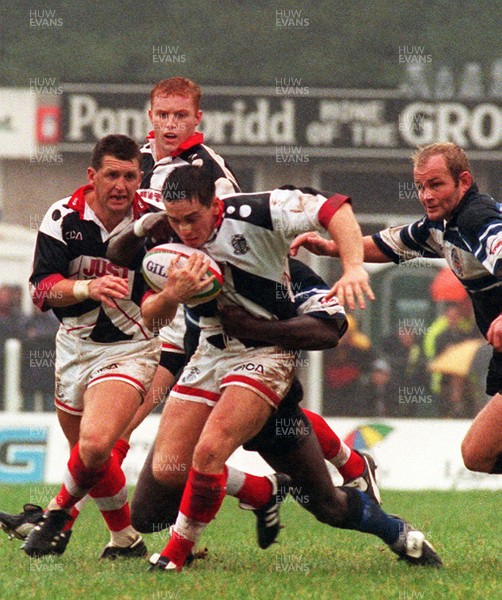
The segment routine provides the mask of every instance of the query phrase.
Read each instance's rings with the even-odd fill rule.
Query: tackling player
[[[226,478],[225,461],[236,448],[257,434],[285,395],[293,377],[292,355],[278,347],[223,336],[218,314],[202,314],[200,319],[201,337],[198,348],[168,398],[154,452],[164,457],[175,456],[191,466],[171,539],[161,554],[152,556],[151,563],[164,570],[181,570],[195,543],[219,509],[225,493]],[[289,245],[295,234],[312,226],[324,227],[337,242],[343,256],[344,275],[337,285],[345,298],[360,299],[369,290],[368,277],[362,266],[362,248],[360,231],[346,197],[336,195],[328,199],[311,190],[282,190],[217,198],[212,183],[196,167],[182,167],[171,174],[164,188],[164,200],[170,224],[182,241],[191,247],[202,249],[225,268],[222,301],[242,306],[254,314],[270,319],[290,317],[292,308],[288,293],[288,275],[284,272]],[[353,529],[378,535],[402,558],[418,564],[441,564],[440,559],[422,533],[414,531],[404,520],[388,516],[365,494],[352,488],[335,488],[331,485],[332,508],[318,517],[337,527]],[[142,313],[150,327],[157,318],[172,318],[178,304],[191,298],[176,286],[169,286],[145,301]],[[184,277],[200,278],[200,271],[184,268]],[[171,189],[183,192],[181,198],[172,198]]]

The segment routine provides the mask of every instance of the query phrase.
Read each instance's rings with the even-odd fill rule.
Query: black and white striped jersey
[[[109,343],[128,340],[153,338],[153,334],[144,326],[141,316],[140,303],[148,288],[140,272],[115,265],[105,258],[108,239],[149,210],[149,206],[136,194],[130,214],[109,234],[85,200],[85,192],[92,186],[83,186],[72,195],[53,204],[46,213],[39,230],[35,249],[33,270],[30,281],[33,302],[43,310],[48,310],[47,297],[56,283],[64,279],[92,279],[107,275],[114,275],[128,279],[130,293],[128,298],[116,300],[116,308],[111,308],[91,299],[66,307],[52,308],[67,332],[78,337],[100,343]]]
[[[220,302],[241,305],[253,315],[270,319],[283,319],[295,316],[296,312],[290,272],[287,257],[291,241],[297,234],[315,229],[320,231],[327,226],[333,215],[344,202],[351,200],[345,196],[337,195],[327,198],[314,190],[305,191],[294,189],[277,189],[267,192],[227,196],[221,200],[222,217],[213,235],[201,248],[217,261],[223,271],[224,281]]]
[[[186,165],[198,165],[202,168],[208,170],[215,183],[216,195],[219,197],[240,192],[240,188],[234,175],[224,159],[210,148],[203,144],[203,134],[198,132],[194,134],[182,144],[174,155],[155,161],[155,140],[152,131],[148,137],[148,143],[141,148],[141,168],[144,174],[142,179],[141,186],[138,192],[143,199],[160,209],[164,209],[162,198],[162,188],[166,179],[175,168]]]
[[[292,300],[295,316],[306,315],[316,318],[336,321],[340,338],[346,332],[348,324],[344,308],[339,302],[336,296],[329,300],[325,299],[330,288],[323,279],[304,263],[289,256],[288,261],[291,280]],[[197,347],[200,333],[199,320],[200,316],[213,317],[217,315],[217,301],[216,299],[207,304],[186,309],[186,316],[185,352],[188,359]],[[207,340],[221,348],[225,345],[223,335],[213,336]],[[264,346],[268,344],[260,342],[240,340],[245,346]]]
[[[486,335],[489,325],[502,311],[502,205],[489,196],[480,194],[474,183],[466,193],[448,221],[431,221],[426,217],[412,224],[389,228],[373,235],[373,239],[380,250],[397,263],[418,257],[445,258],[448,265],[466,289],[473,303],[477,323],[482,334]]]

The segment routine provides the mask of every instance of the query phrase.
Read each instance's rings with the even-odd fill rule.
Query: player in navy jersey
[[[294,375],[294,361],[291,353],[277,346],[224,336],[218,312],[213,312],[203,305],[199,322],[201,337],[198,347],[167,400],[153,458],[174,456],[180,461],[191,466],[171,538],[165,549],[151,558],[152,566],[166,570],[180,570],[202,532],[217,512],[224,497],[226,481],[225,461],[239,445],[248,441],[258,433],[286,394]],[[334,290],[353,301],[370,292],[367,275],[362,266],[362,238],[347,198],[339,195],[325,198],[314,190],[277,190],[255,194],[244,194],[218,199],[214,194],[214,187],[202,171],[194,167],[182,167],[171,174],[164,188],[164,200],[170,225],[185,244],[205,251],[224,268],[224,283],[219,305],[233,304],[243,307],[255,316],[273,320],[294,316],[294,309],[289,292],[290,279],[286,260],[290,242],[296,234],[311,227],[326,228],[342,250],[345,273]],[[401,519],[388,516],[365,494],[353,488],[336,488],[330,487],[331,509],[316,516],[334,526],[377,534],[401,557],[418,564],[440,564],[440,560],[422,533],[415,531]],[[191,297],[175,284],[178,274],[172,285],[146,300],[142,310],[147,323],[151,326],[156,318],[172,318],[178,305]],[[200,265],[182,268],[183,278],[200,278]],[[172,190],[182,191],[183,195],[173,198]],[[311,503],[305,507],[314,511],[318,503]]]
[[[111,531],[111,540],[102,553],[102,557],[145,556],[146,548],[140,534],[132,528],[124,475],[121,468],[124,449],[120,436],[140,405],[152,379],[160,353],[160,344],[143,323],[140,305],[149,292],[141,275],[132,269],[117,266],[106,259],[106,248],[109,237],[142,215],[148,209],[136,192],[141,177],[139,148],[134,141],[124,135],[109,135],[95,145],[88,173],[89,184],[77,190],[73,195],[53,204],[44,218],[37,237],[33,270],[30,280],[33,302],[43,310],[52,309],[61,323],[56,340],[56,381],[55,400],[59,422],[70,444],[71,451],[63,486],[48,508],[39,524],[31,530],[23,545],[24,551],[32,557],[63,553],[70,537],[69,527],[75,515],[75,505],[89,493],[96,501]]]
[[[480,193],[473,179],[467,156],[460,147],[452,143],[438,143],[420,148],[413,157],[415,183],[420,201],[426,212],[425,218],[411,224],[390,228],[364,238],[364,259],[368,262],[401,262],[417,257],[444,258],[470,296],[479,330],[493,347],[493,355],[488,368],[486,392],[492,397],[473,422],[462,443],[463,461],[469,470],[502,474],[502,216],[501,205],[492,198]],[[338,256],[337,245],[322,239],[315,234],[304,234],[294,241],[292,248],[293,254],[301,245],[318,254]]]

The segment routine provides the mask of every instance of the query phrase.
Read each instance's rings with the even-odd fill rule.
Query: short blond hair
[[[458,183],[460,174],[465,171],[471,172],[469,161],[465,152],[461,147],[454,143],[450,142],[445,142],[441,143],[436,143],[420,147],[412,154],[412,159],[414,168],[422,166],[426,162],[433,156],[438,155],[444,156],[447,167],[455,182]]]

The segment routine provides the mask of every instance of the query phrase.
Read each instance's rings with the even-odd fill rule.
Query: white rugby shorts
[[[177,383],[169,395],[181,400],[203,403],[211,407],[215,406],[225,387],[232,385],[244,387],[252,390],[274,408],[278,406],[290,387],[294,373],[294,355],[276,346],[259,348],[219,349],[203,338],[199,343],[199,347],[183,371]]]
[[[162,352],[184,354],[184,338],[186,329],[184,309],[180,303],[174,318],[167,326],[163,327],[159,330],[159,338],[162,344]]]
[[[79,338],[67,333],[61,327],[56,337],[55,396],[55,407],[71,414],[83,415],[83,397],[86,389],[101,382],[114,380],[129,383],[144,396],[149,388],[159,361],[161,344],[158,338],[147,340],[124,341],[105,344]]]

